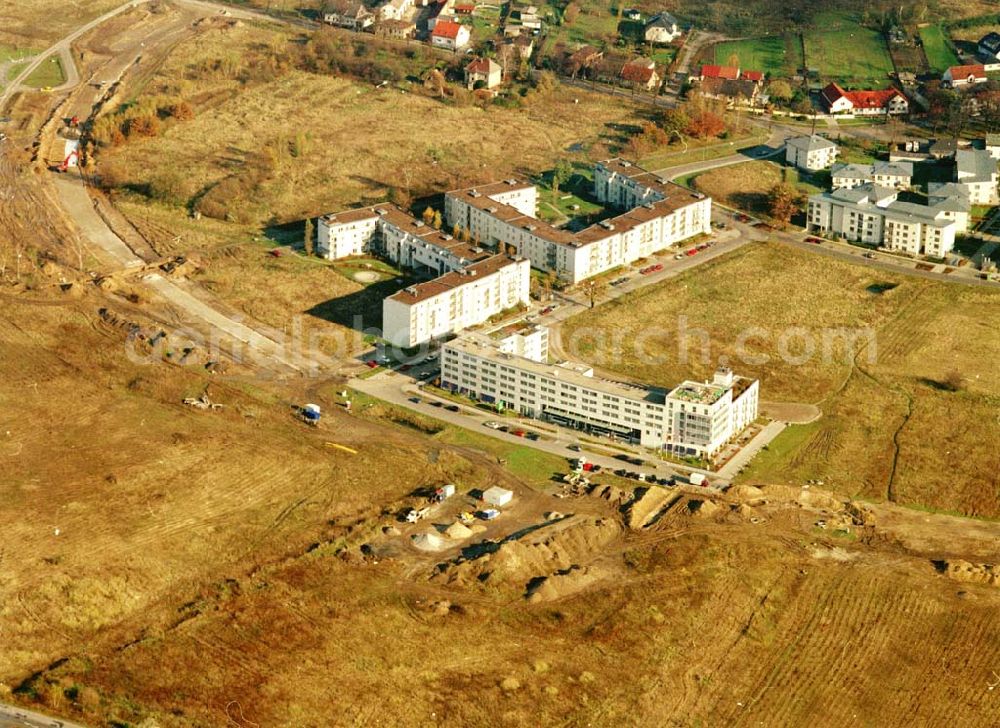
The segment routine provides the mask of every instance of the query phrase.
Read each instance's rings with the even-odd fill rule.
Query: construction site
[[[66,726],[559,725],[996,725],[1000,714],[999,523],[994,519],[913,508],[829,490],[820,483],[744,483],[723,488],[683,482],[642,483],[562,457],[364,396],[348,385],[364,364],[331,348],[290,346],[287,330],[262,321],[202,284],[205,264],[230,242],[224,222],[204,219],[173,237],[116,205],[97,185],[88,137],[101,117],[135,101],[152,74],[192,36],[273,22],[244,9],[182,0],[101,6],[105,18],[74,7],[38,45],[72,55],[65,88],[32,91],[14,83],[0,90],[0,480],[0,708],[35,710]]]

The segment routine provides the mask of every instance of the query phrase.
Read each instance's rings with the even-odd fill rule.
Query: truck
[[[410,509],[407,513],[405,517],[406,522],[411,523],[416,523],[429,515],[430,511],[430,507],[425,507],[418,509]]]
[[[701,486],[707,486],[707,480],[705,475],[697,472],[692,472],[689,477],[689,481],[692,485]]]
[[[442,502],[456,493],[456,489],[454,484],[445,484],[435,490],[431,498],[433,502],[438,503]]]

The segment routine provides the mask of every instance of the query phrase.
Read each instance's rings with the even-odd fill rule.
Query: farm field
[[[825,81],[836,81],[844,86],[863,85],[882,88],[888,81],[893,69],[884,38],[877,32],[861,25],[849,14],[828,13],[816,21],[816,29],[805,33],[803,37],[807,67],[818,69],[821,78]]]
[[[771,243],[742,249],[667,284],[628,295],[565,322],[562,332],[563,347],[572,356],[619,375],[667,387],[683,378],[706,379],[721,357],[739,373],[760,378],[762,400],[818,403],[825,415],[818,423],[786,431],[773,456],[766,452],[745,475],[747,482],[796,482],[816,476],[840,492],[973,515],[1000,517],[1000,491],[996,488],[997,452],[991,445],[1000,435],[1000,423],[991,415],[1000,400],[1000,389],[987,370],[1000,348],[999,336],[983,323],[985,315],[1000,314],[1000,296],[992,292],[888,275]],[[960,373],[963,382],[958,391],[949,391],[945,383],[952,372]],[[702,336],[710,342],[706,356]],[[941,422],[952,424],[941,432]]]
[[[919,33],[928,62],[932,70],[942,74],[947,68],[959,64],[959,60],[949,44],[944,29],[939,25],[931,25],[920,29]]]
[[[802,67],[801,45],[797,34],[718,43],[714,47],[714,63],[728,65],[734,54],[739,60],[739,67],[745,70],[759,70],[771,77],[789,77],[796,74],[797,70]]]

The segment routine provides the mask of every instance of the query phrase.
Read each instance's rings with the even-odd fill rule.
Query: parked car
[[[456,405],[452,404],[453,405],[446,405],[445,409],[452,412],[461,412],[460,408]]]
[[[419,404],[422,400],[418,397],[410,397],[408,401],[412,403]]]
[[[366,361],[366,366],[373,369],[378,367],[379,366],[378,362],[377,362],[373,360],[368,360],[370,361]]]
[[[527,434],[525,430],[521,429],[515,429],[509,434],[513,434],[515,436],[519,437],[523,437]]]
[[[869,251],[869,252],[864,253],[864,257],[868,259],[875,259],[876,257],[875,253]]]
[[[526,436],[529,440],[536,441],[540,439],[540,435],[538,433],[534,432],[528,432]]]
[[[568,445],[568,449],[575,452],[579,452],[582,450],[581,449],[580,445],[573,443],[575,444],[572,444]]]
[[[805,242],[815,244],[820,244],[823,242],[820,238],[813,236],[809,236],[805,238]]]
[[[492,429],[499,429],[501,426],[501,424],[495,421],[488,421],[484,423],[484,425]]]
[[[444,405],[439,401],[435,400],[431,400],[430,403],[432,406],[440,408]]]

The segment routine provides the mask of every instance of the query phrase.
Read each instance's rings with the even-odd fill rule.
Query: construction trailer
[[[513,495],[513,491],[496,486],[493,486],[485,491],[482,497],[484,502],[495,507],[501,507],[511,502]]]

